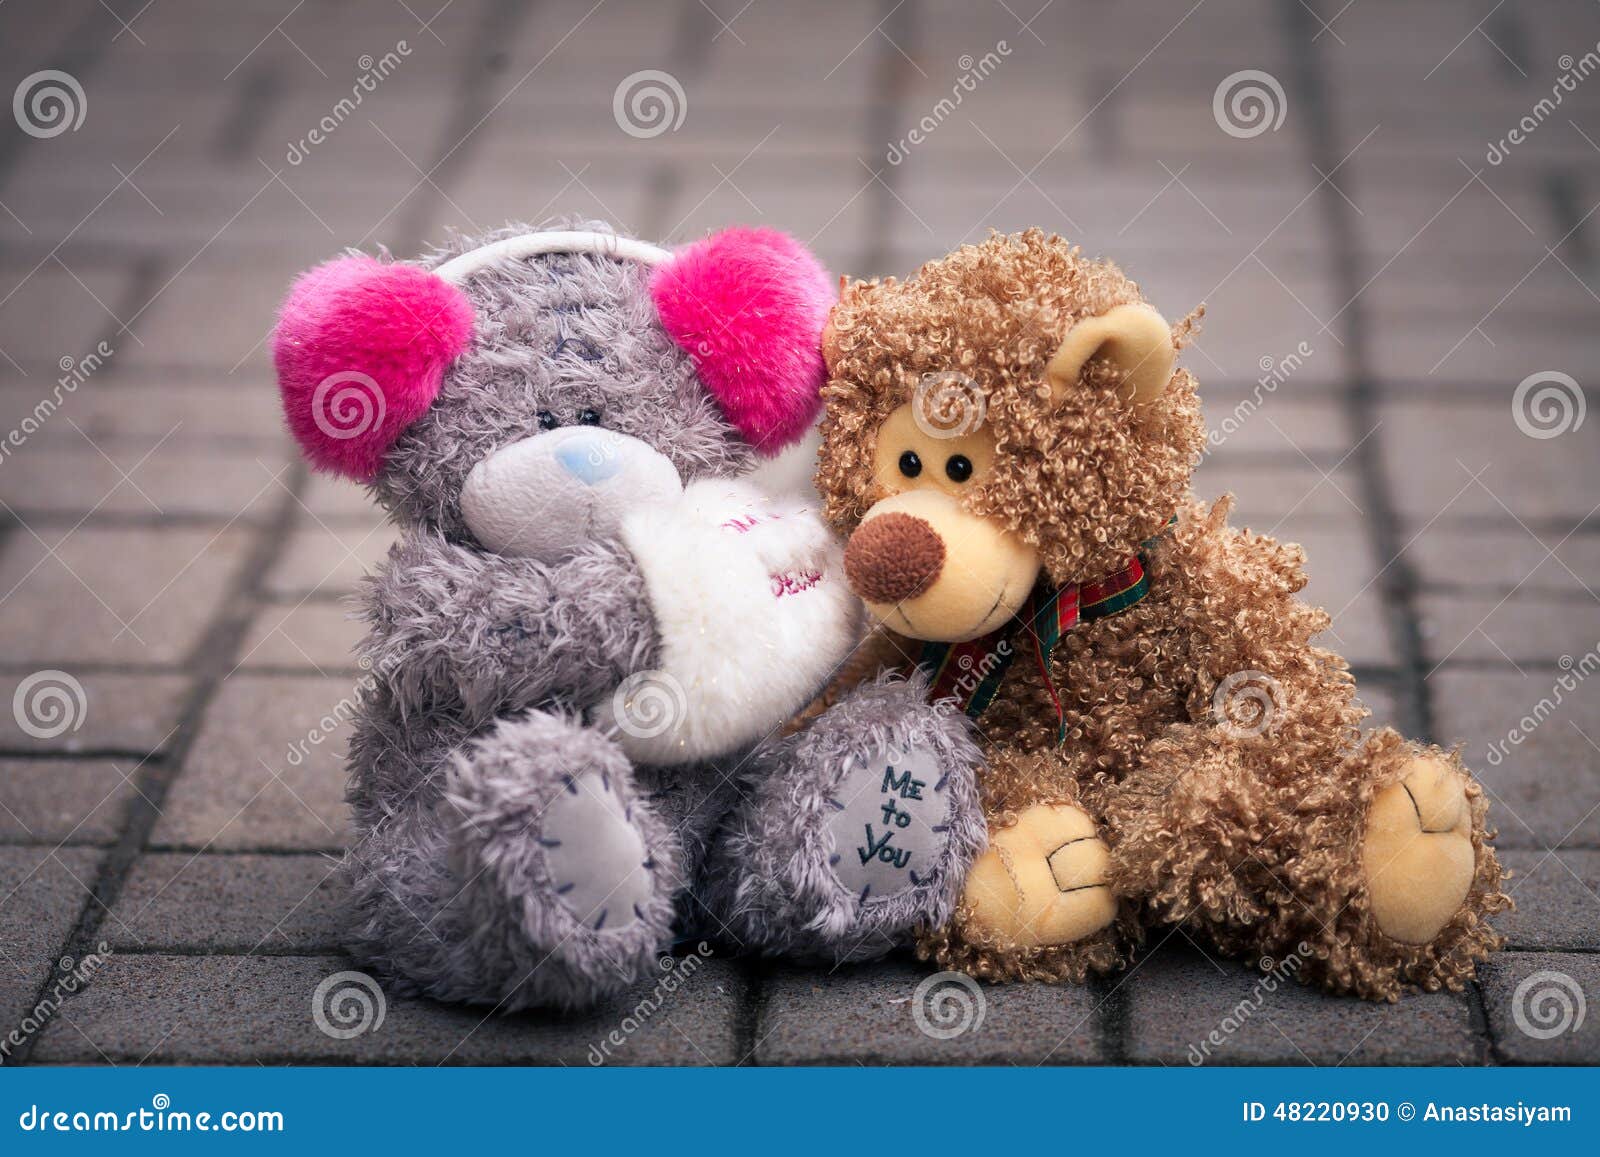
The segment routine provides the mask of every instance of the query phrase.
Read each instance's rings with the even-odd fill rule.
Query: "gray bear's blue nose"
[[[556,450],[556,458],[567,472],[586,484],[591,486],[617,475],[623,464],[614,438],[609,446],[604,436],[588,435],[569,439]]]

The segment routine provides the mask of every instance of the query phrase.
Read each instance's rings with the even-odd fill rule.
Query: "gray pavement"
[[[0,918],[0,1047],[6,1063],[327,1062],[1166,1064],[1219,1064],[1600,1063],[1600,839],[1600,563],[1600,420],[1582,421],[1597,378],[1600,271],[1600,9],[1582,0],[1531,3],[1290,0],[934,2],[362,0],[211,5],[194,0],[13,0],[0,9],[0,94],[22,91],[0,130],[0,702]],[[264,343],[277,299],[294,272],[351,244],[408,254],[445,231],[573,210],[609,218],[648,238],[678,242],[735,220],[776,225],[807,239],[839,272],[900,274],[991,227],[1049,226],[1122,263],[1170,316],[1207,303],[1206,331],[1189,354],[1218,437],[1197,481],[1203,495],[1234,489],[1243,522],[1308,546],[1312,585],[1378,719],[1462,749],[1490,792],[1518,911],[1501,921],[1511,944],[1464,994],[1422,994],[1379,1007],[1284,987],[1262,995],[1257,974],[1166,935],[1126,974],[1079,987],[947,988],[943,1007],[965,1031],[918,1024],[925,967],[904,959],[829,972],[689,955],[592,1016],[501,1016],[373,995],[340,954],[329,872],[344,841],[341,728],[324,723],[357,679],[342,599],[392,536],[357,489],[307,475],[280,429]],[[668,74],[663,131],[613,113],[617,93],[645,69]],[[67,100],[65,125],[22,99],[44,86]]]

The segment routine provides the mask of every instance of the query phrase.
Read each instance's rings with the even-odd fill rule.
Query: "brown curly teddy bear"
[[[1075,979],[1123,966],[1148,927],[1181,923],[1191,937],[1237,956],[1300,957],[1297,975],[1331,990],[1394,1000],[1405,985],[1458,989],[1500,939],[1486,919],[1509,905],[1485,823],[1485,796],[1453,753],[1408,741],[1388,728],[1363,736],[1353,680],[1342,658],[1311,643],[1330,618],[1294,597],[1305,583],[1301,548],[1228,525],[1230,498],[1200,503],[1189,489],[1204,437],[1194,377],[1174,364],[1199,315],[1169,327],[1122,272],[1037,229],[960,248],[910,277],[845,284],[824,339],[829,372],[818,483],[830,522],[847,535],[846,576],[880,622],[868,666],[923,670],[933,697],[952,701],[974,719],[987,764],[979,772],[990,846],[971,868],[954,920],[921,935],[921,955],[986,978]]]

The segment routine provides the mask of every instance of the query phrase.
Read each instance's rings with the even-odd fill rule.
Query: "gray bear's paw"
[[[546,868],[560,902],[580,923],[593,930],[618,929],[642,918],[655,889],[651,859],[640,831],[633,823],[634,805],[621,797],[609,771],[600,768],[562,777],[562,788],[544,810],[538,842],[543,849]]]
[[[950,830],[952,773],[942,766],[937,751],[929,746],[912,746],[901,751],[885,744],[845,758],[842,774],[825,800],[835,813],[825,826],[835,849],[828,861],[838,881],[861,901],[890,899],[922,884],[936,869]]]
[[[767,952],[843,960],[868,959],[909,943],[916,928],[944,923],[955,909],[967,867],[986,845],[974,774],[980,756],[961,715],[926,704],[922,682],[885,678],[854,690],[800,733],[761,753],[757,782],[720,837],[708,878],[709,906],[745,946]]]
[[[623,988],[644,974],[670,939],[679,882],[677,839],[636,790],[627,757],[608,739],[563,717],[536,712],[502,723],[455,758],[448,795],[458,817],[450,867],[466,908],[466,927],[479,956],[491,957],[508,1009],[536,1005],[583,1006]]]

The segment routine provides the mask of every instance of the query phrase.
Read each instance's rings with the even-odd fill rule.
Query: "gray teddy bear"
[[[273,342],[287,423],[314,466],[363,481],[401,529],[399,540],[362,595],[369,680],[349,752],[351,951],[401,991],[510,1009],[585,1007],[638,981],[679,938],[704,938],[738,951],[827,960],[870,959],[949,917],[984,835],[974,775],[978,755],[960,714],[928,705],[922,684],[884,676],[845,690],[798,728],[786,726],[831,682],[860,637],[834,540],[802,498],[766,495],[748,476],[757,464],[807,433],[820,407],[820,341],[832,290],[813,256],[773,230],[732,229],[670,253],[587,221],[461,238],[414,264],[351,254],[303,274],[286,299]]]

